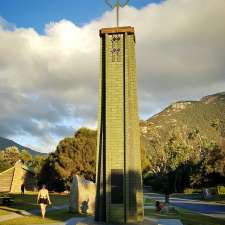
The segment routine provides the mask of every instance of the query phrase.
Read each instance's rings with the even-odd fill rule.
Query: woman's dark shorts
[[[46,198],[39,198],[39,199],[38,203],[41,204],[46,204],[47,206],[48,202],[48,199]]]

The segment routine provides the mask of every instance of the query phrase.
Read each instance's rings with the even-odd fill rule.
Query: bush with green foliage
[[[69,137],[64,139],[59,143],[55,152],[50,154],[48,158],[45,162],[40,175],[40,183],[46,183],[49,187],[51,189],[59,190],[68,189],[73,175],[77,174],[83,176],[87,179],[95,181],[95,169],[96,157],[97,135],[97,131],[91,130],[85,128],[81,128],[75,133],[74,137]],[[51,177],[51,180],[48,178]]]

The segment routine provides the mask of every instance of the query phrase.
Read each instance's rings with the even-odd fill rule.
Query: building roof
[[[134,27],[129,26],[125,26],[123,27],[118,27],[104,28],[100,29],[99,34],[101,38],[104,34],[115,34],[124,33],[133,34],[135,37],[135,32]]]

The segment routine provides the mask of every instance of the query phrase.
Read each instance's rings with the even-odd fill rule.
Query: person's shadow
[[[81,210],[82,215],[83,214],[87,214],[88,208],[88,204],[89,200],[85,201],[83,201],[80,208]]]

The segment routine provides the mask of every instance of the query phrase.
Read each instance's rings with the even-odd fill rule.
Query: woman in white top
[[[42,214],[42,218],[45,218],[46,208],[48,204],[51,204],[51,202],[49,197],[49,193],[47,189],[46,190],[46,185],[42,185],[42,188],[39,190],[37,199],[37,203],[40,204],[41,214]]]

